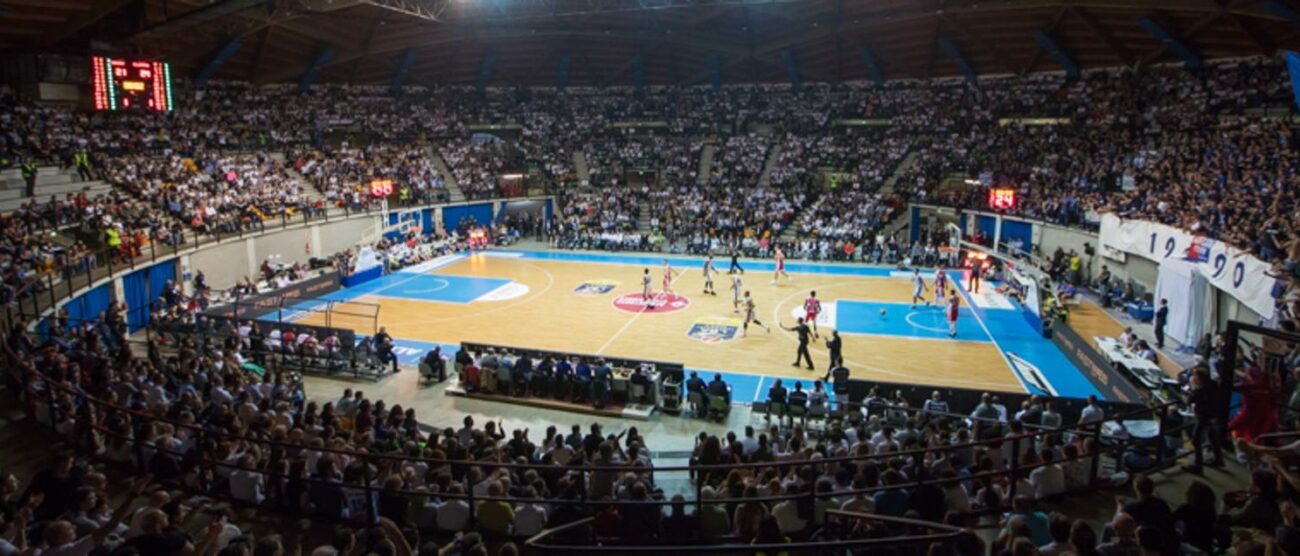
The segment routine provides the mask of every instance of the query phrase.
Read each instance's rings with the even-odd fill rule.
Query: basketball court
[[[829,356],[824,343],[832,328],[841,332],[845,362],[855,378],[1009,392],[1041,392],[1080,398],[1097,391],[1057,348],[1029,325],[1021,311],[986,284],[980,295],[966,293],[962,272],[949,272],[949,285],[959,288],[961,307],[957,337],[951,339],[941,306],[909,306],[912,290],[911,273],[881,266],[787,262],[792,279],[772,284],[774,262],[741,261],[743,288],[752,292],[760,318],[772,331],[751,324],[747,338],[742,331],[743,315],[733,312],[727,260],[715,259],[717,296],[703,294],[702,257],[669,257],[676,275],[670,295],[662,292],[662,257],[574,252],[494,250],[470,255],[450,255],[308,302],[365,303],[379,306],[379,322],[395,339],[401,361],[411,363],[436,344],[451,352],[461,341],[678,362],[701,373],[722,372],[734,389],[736,401],[762,399],[773,378],[818,379],[825,374]],[[818,320],[819,337],[810,346],[817,371],[792,367],[798,336],[776,325],[793,326],[808,295],[815,289],[824,309]],[[641,277],[649,267],[655,294],[649,306],[641,300]],[[308,324],[321,324],[319,312],[303,311],[286,316]],[[927,298],[933,300],[933,270],[924,270]],[[333,326],[349,326],[335,316]]]

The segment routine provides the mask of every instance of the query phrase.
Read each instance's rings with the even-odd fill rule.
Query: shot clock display
[[[1000,209],[1011,209],[1015,207],[1016,201],[1016,190],[1011,188],[1001,187],[996,187],[989,190],[988,203],[990,208],[997,210]]]
[[[169,63],[153,60],[134,60],[92,56],[92,80],[94,107],[96,111],[139,110],[172,111],[173,105]]]
[[[395,190],[393,181],[390,179],[373,179],[370,184],[370,192],[373,197],[381,198],[390,196]]]

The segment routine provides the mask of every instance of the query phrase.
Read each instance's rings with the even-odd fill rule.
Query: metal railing
[[[71,261],[62,267],[39,275],[16,288],[11,299],[4,300],[1,318],[6,330],[19,323],[28,324],[46,314],[60,302],[108,281],[120,273],[148,267],[160,262],[196,252],[206,247],[263,235],[274,232],[363,217],[377,217],[386,213],[379,207],[367,205],[359,210],[348,207],[318,211],[305,211],[292,215],[284,214],[262,221],[257,228],[246,229],[242,226],[232,231],[205,233],[189,228],[184,229],[177,240],[166,242],[152,239],[139,248],[139,253],[131,256],[123,250],[101,246],[87,256]],[[447,206],[511,200],[504,197],[454,203],[447,202],[403,207],[401,210],[429,209]],[[34,231],[55,231],[68,228],[68,224],[42,221]]]

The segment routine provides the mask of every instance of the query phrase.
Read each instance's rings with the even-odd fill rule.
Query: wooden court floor
[[[754,295],[762,321],[774,327],[771,334],[751,325],[748,336],[710,344],[688,336],[688,332],[699,319],[734,318],[726,275],[717,276],[717,297],[701,294],[703,280],[699,267],[683,267],[672,289],[689,300],[688,307],[669,313],[632,313],[614,307],[613,300],[623,294],[640,293],[643,265],[558,261],[476,256],[436,269],[436,275],[507,279],[528,287],[527,293],[512,299],[461,304],[369,295],[356,299],[380,305],[379,322],[396,338],[447,343],[469,341],[552,350],[682,362],[689,369],[729,371],[769,376],[821,378],[829,358],[822,339],[810,346],[817,372],[792,367],[798,337],[774,324],[794,325],[793,313],[813,289],[823,301],[848,300],[907,303],[912,289],[907,280],[873,277],[792,273],[794,281],[770,284],[771,272],[751,271],[744,276],[745,287]],[[855,378],[1016,392],[1024,391],[993,343],[944,339],[920,339],[888,335],[843,334],[845,362]],[[583,283],[612,280],[618,283],[609,293],[587,296],[574,293]],[[657,266],[650,271],[658,292],[662,272]]]

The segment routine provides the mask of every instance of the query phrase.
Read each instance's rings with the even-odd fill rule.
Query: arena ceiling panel
[[[709,84],[717,74],[724,83],[858,80],[872,79],[872,63],[884,79],[920,78],[1058,71],[1070,63],[1078,67],[1130,66],[1276,53],[1279,48],[1300,48],[1300,8],[1284,0],[547,0],[0,0],[0,47],[8,51],[85,54],[92,48],[167,58],[180,72],[195,75],[224,50],[233,51],[215,71],[215,77],[267,83],[296,81],[314,62],[321,62],[319,81],[388,84],[397,68],[409,59],[407,84],[469,86],[485,79],[492,85],[551,86],[563,79],[570,86],[632,85],[639,75],[645,84]]]

